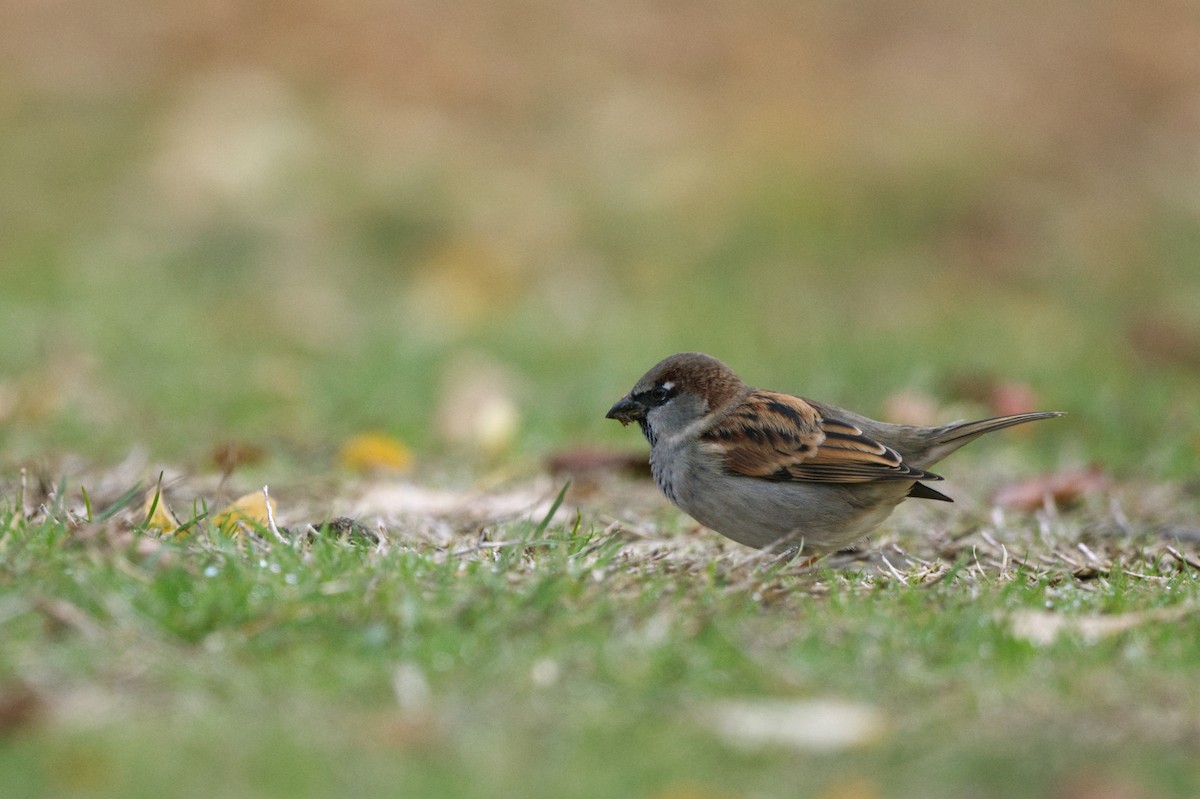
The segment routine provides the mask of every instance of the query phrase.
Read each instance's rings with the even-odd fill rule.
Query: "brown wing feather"
[[[814,406],[802,398],[770,391],[754,391],[742,402],[737,409],[704,435],[705,441],[722,452],[726,467],[732,472],[771,480],[852,483],[899,479],[916,480],[941,478],[906,464],[898,452],[870,438],[859,427],[840,420],[823,418]]]

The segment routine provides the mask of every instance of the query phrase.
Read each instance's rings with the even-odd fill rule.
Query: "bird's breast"
[[[684,510],[688,509],[694,475],[692,460],[685,447],[677,447],[664,443],[661,439],[652,449],[650,459],[651,470],[658,487],[671,502]]]

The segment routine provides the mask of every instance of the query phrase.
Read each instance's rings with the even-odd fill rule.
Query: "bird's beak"
[[[644,418],[647,410],[643,404],[626,396],[613,405],[607,413],[606,418],[620,421],[623,426],[635,421],[639,421]]]

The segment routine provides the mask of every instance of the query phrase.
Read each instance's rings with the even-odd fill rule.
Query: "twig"
[[[1037,566],[1032,566],[1029,562],[1028,552],[1024,557],[1019,557],[1010,553],[1009,557],[1013,563],[1023,568],[1036,570]]]
[[[1054,550],[1054,555],[1075,569],[1082,569],[1085,565],[1069,557],[1066,553],[1059,550]]]
[[[926,567],[931,566],[931,561],[923,559],[900,548],[894,541],[890,546],[893,551],[905,558]]]
[[[955,573],[955,569],[941,563],[941,567],[938,571],[928,573],[923,577],[920,585],[923,588],[929,588],[941,583],[947,579],[950,575]]]
[[[1001,544],[995,539],[989,530],[984,529],[980,531],[980,537],[988,544],[994,548],[999,549],[1001,548]]]
[[[880,554],[881,559],[887,568],[896,579],[900,581],[903,586],[908,584],[907,578],[900,572],[893,565],[888,559],[886,555]]]
[[[1083,542],[1079,541],[1076,546],[1087,558],[1097,563],[1102,563],[1101,559]]]
[[[23,466],[20,471],[20,490],[17,503],[17,521],[22,521],[27,518],[27,512],[25,506],[27,484],[27,470]]]
[[[1169,578],[1161,576],[1143,574],[1123,569],[1122,573],[1129,576],[1150,581],[1163,582],[1167,582]]]
[[[979,547],[978,543],[972,543],[970,547],[970,558],[973,564],[968,566],[968,569],[973,568],[977,568],[980,566],[979,555]]]
[[[474,546],[456,550],[447,551],[448,556],[459,557],[485,551],[492,551],[514,547],[525,547],[530,548],[552,546],[562,542],[549,539],[539,539],[526,541],[522,540],[510,541],[482,541]]]
[[[1166,548],[1167,552],[1178,561],[1196,570],[1200,571],[1200,562],[1193,558],[1183,554],[1173,546],[1167,544]]]
[[[264,485],[262,491],[264,497],[268,524],[268,528],[279,542],[285,543],[289,543],[288,539],[283,536],[276,525],[269,495],[268,486]]]
[[[386,528],[382,521],[377,521],[377,539],[375,549],[376,553],[382,553],[387,551],[390,543],[387,534]]]
[[[622,525],[618,522],[613,522],[606,527],[596,539],[590,542],[578,553],[576,557],[581,559],[590,555],[605,545],[623,532]]]

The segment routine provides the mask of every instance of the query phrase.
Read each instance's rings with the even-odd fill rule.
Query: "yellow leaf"
[[[362,433],[351,438],[342,445],[339,455],[339,461],[343,467],[359,472],[378,471],[406,471],[411,467],[412,455],[409,449],[399,440],[382,433]]]
[[[212,517],[212,521],[223,533],[232,534],[238,531],[239,526],[243,523],[255,527],[268,527],[270,516],[268,512],[266,500],[262,491],[256,491],[242,496],[227,507]],[[275,501],[271,499],[270,514],[274,514],[276,507]]]
[[[165,536],[174,534],[179,531],[180,523],[168,505],[159,488],[147,493],[143,508],[148,517],[146,527],[150,529],[159,529]],[[151,515],[151,509],[152,505],[154,509]]]

